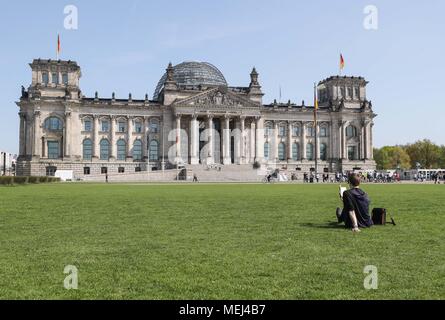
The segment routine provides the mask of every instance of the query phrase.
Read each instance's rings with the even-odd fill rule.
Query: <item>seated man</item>
[[[350,190],[344,191],[342,198],[344,206],[343,210],[337,207],[337,218],[339,223],[344,222],[347,228],[351,228],[353,232],[360,232],[360,228],[367,228],[372,226],[373,224],[372,220],[369,214],[369,207],[370,201],[366,193],[359,188],[360,184],[360,177],[356,174],[351,174],[349,177]]]

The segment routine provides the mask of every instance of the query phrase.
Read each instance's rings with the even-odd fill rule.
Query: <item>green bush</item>
[[[0,176],[0,185],[12,185],[13,183],[14,177],[12,176]]]
[[[26,184],[28,181],[28,177],[24,176],[17,176],[13,178],[13,182],[16,184]]]
[[[34,176],[30,176],[28,179],[28,183],[39,183],[39,177]]]
[[[39,177],[39,182],[42,183],[47,183],[49,181],[49,177],[45,176],[41,176],[43,177]]]
[[[36,176],[0,176],[0,185],[10,185],[17,184],[38,183],[54,183],[59,182],[62,180],[60,178],[56,177],[52,177],[44,176],[40,177]]]

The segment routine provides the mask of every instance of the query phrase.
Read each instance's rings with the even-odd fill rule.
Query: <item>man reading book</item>
[[[339,207],[336,213],[339,224],[340,223],[344,222],[347,228],[351,228],[353,232],[360,232],[360,228],[370,228],[373,224],[372,220],[369,214],[369,207],[370,201],[367,194],[362,190],[360,188],[360,177],[354,173],[349,176],[350,190],[343,190],[346,188],[340,188],[340,197],[342,198],[344,207],[342,211]]]

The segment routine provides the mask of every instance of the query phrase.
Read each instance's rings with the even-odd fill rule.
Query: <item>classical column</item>
[[[143,149],[143,160],[145,161],[149,161],[149,143],[150,145],[149,136],[149,124],[150,118],[148,117],[144,117],[144,130]]]
[[[252,165],[255,161],[255,152],[256,146],[255,148],[256,132],[256,126],[254,122],[252,120],[250,123],[249,137],[250,143],[250,148],[249,152],[250,156],[249,163],[252,163]]]
[[[320,133],[319,128],[320,128],[318,120],[315,124],[316,137],[314,149],[315,154],[313,155],[317,157],[317,160],[321,160],[320,157],[320,136],[319,138]]]
[[[99,144],[99,121],[99,117],[98,115],[94,115],[94,128],[93,155],[93,159],[97,160],[98,158],[99,160],[99,151],[100,153]]]
[[[335,137],[334,135],[337,129],[335,125],[335,122],[331,120],[330,124],[329,125],[329,154],[330,159],[334,159],[336,158]]]
[[[240,147],[240,158],[239,163],[241,164],[245,164],[246,162],[246,155],[245,136],[245,116],[241,116],[240,119],[240,135],[239,139]]]
[[[257,162],[262,163],[264,158],[264,134],[263,121],[261,117],[256,117],[255,128],[255,162]]]
[[[176,152],[175,163],[178,164],[180,163],[182,158],[181,157],[181,116],[182,115],[178,114],[176,116],[176,128],[175,126],[176,132]]]
[[[199,124],[196,113],[191,117],[190,124],[190,164],[194,165],[199,164]]]
[[[360,128],[361,133],[360,138],[360,154],[359,159],[364,160],[366,159],[366,123],[363,121],[361,124],[361,130]]]
[[[342,151],[341,154],[342,160],[346,160],[347,158],[346,140],[346,131],[345,129],[346,121],[341,121],[341,127],[340,125],[341,135],[340,133],[341,139],[341,147]]]
[[[213,116],[209,114],[207,119],[208,121],[208,145],[207,143],[208,147],[207,154],[208,152],[207,159],[207,164],[213,164],[214,162],[214,148],[213,143],[214,145],[213,138]]]
[[[293,160],[292,147],[292,133],[293,128],[292,123],[290,120],[288,123],[288,130],[287,135],[288,133],[287,142],[287,154],[288,162],[290,162]]]
[[[111,139],[110,146],[110,157],[112,160],[116,160],[117,158],[117,150],[116,131],[116,118],[115,116],[111,116],[110,119],[110,128],[111,132],[110,135]]]
[[[307,140],[306,133],[306,124],[307,123],[303,122],[301,124],[301,158],[302,160],[306,160],[306,145],[307,143],[306,138]]]
[[[33,126],[34,130],[33,134],[32,153],[33,157],[40,157],[40,151],[39,153],[40,145],[40,135],[41,137],[40,130],[40,111],[36,111],[34,112],[33,121]]]
[[[64,140],[63,138],[64,144],[64,158],[70,158],[71,154],[71,134],[72,136],[71,129],[71,113],[72,112],[69,111],[65,112],[65,121]]]
[[[278,161],[278,148],[279,142],[278,133],[278,121],[276,121],[274,122],[273,139],[273,155],[272,159],[274,163],[277,163]]]
[[[132,160],[133,156],[132,152],[133,148],[133,121],[132,117],[128,116],[127,135],[127,160]]]
[[[227,114],[224,117],[224,125],[222,137],[223,137],[223,163],[224,165],[228,165],[232,164],[231,155],[230,141],[231,137],[230,126],[230,118]]]
[[[369,151],[370,159],[374,159],[374,155],[373,142],[373,129],[374,123],[372,122],[370,123],[369,132],[369,142],[370,146]]]
[[[24,156],[26,153],[26,142],[25,129],[26,131],[25,125],[26,117],[24,112],[19,112],[20,121],[19,138],[19,156]]]

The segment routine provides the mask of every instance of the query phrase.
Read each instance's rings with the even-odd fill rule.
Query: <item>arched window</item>
[[[91,140],[89,139],[85,139],[83,142],[83,159],[86,160],[91,160],[92,158],[92,153],[93,149],[92,147],[93,145]]]
[[[106,139],[102,139],[100,142],[100,160],[109,160],[110,154],[110,148],[109,141]]]
[[[281,142],[280,144],[279,142],[278,149],[278,157],[279,161],[285,161],[286,159],[286,148],[285,144]]]
[[[322,161],[326,161],[327,159],[327,145],[324,143],[323,142],[320,146],[320,158]]]
[[[135,140],[133,146],[133,160],[137,160],[138,161],[142,160],[143,153],[142,150],[142,141],[140,140]]]
[[[119,139],[117,142],[117,160],[122,161],[124,161],[126,158],[126,141],[122,139]]]
[[[328,132],[327,127],[321,127],[320,130],[320,137],[326,137],[328,136]]]
[[[267,161],[269,158],[270,150],[270,146],[268,142],[267,141],[264,145],[264,157]]]
[[[351,125],[346,128],[346,136],[349,137],[357,137],[357,130],[355,126]]]
[[[299,144],[297,143],[293,143],[292,148],[292,158],[295,162],[296,161],[300,158],[299,153],[300,153],[299,150]]]
[[[307,160],[314,160],[314,148],[312,143],[308,143],[306,146],[306,156]]]
[[[45,120],[44,125],[45,129],[49,130],[50,131],[58,131],[63,129],[63,124],[61,120],[59,118],[55,117],[50,117]]]
[[[151,140],[149,147],[149,157],[150,161],[158,161],[159,159],[159,144],[157,140]]]

